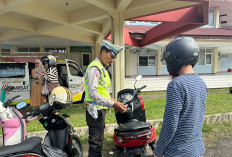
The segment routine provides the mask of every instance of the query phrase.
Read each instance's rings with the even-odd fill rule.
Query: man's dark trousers
[[[99,118],[95,119],[89,114],[87,110],[86,111],[86,118],[87,124],[89,128],[89,152],[88,156],[91,157],[102,157],[102,149],[104,137],[105,122],[105,118],[106,110],[98,110],[98,117]]]

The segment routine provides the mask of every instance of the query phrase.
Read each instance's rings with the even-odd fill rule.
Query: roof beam
[[[86,31],[98,34],[101,34],[102,30],[102,25],[95,22],[90,22],[86,23],[77,25],[78,27],[79,28]]]
[[[115,11],[115,7],[116,9],[115,4],[115,0],[84,0],[87,2],[90,4],[91,4],[97,7],[106,11]]]
[[[149,21],[166,22],[177,22],[194,23],[202,23],[203,18],[201,18],[202,14],[199,14],[198,7],[188,7],[190,8],[185,8],[177,10],[161,13],[153,15],[146,16],[132,19],[130,20],[137,21]]]
[[[25,5],[22,7],[16,10],[16,12],[17,12],[31,16],[49,21],[56,23],[63,24],[69,23],[69,19],[65,11],[41,1],[35,1],[29,4]]]
[[[116,0],[116,10],[121,11],[127,10],[126,9],[132,1],[133,0]]]
[[[1,16],[0,17],[0,27],[4,27],[14,29],[22,30],[32,32],[36,31],[35,30],[35,23],[31,21],[21,18],[21,19],[19,18],[7,15],[3,15]]]
[[[1,4],[0,7],[0,15],[4,14],[8,12],[17,10],[19,7],[23,6],[32,2],[36,0],[1,0],[0,3]],[[2,5],[4,6],[1,6]]]
[[[86,35],[81,34],[76,31],[75,31],[68,29],[64,28],[60,28],[58,29],[54,29],[48,32],[44,32],[43,34],[45,35],[61,38],[77,41],[85,42],[90,43],[94,43],[94,38]]]
[[[0,34],[0,41],[13,40],[11,39],[19,38],[27,36],[29,36],[34,33],[30,32],[28,32],[15,30],[11,30]]]
[[[193,29],[202,25],[198,24],[193,24],[181,23],[165,22],[153,28],[146,32],[146,36],[145,37],[140,44],[139,47],[143,47],[145,46],[153,43],[164,39],[171,36]]]
[[[165,0],[161,0],[157,3],[154,3],[157,1],[155,1],[148,6],[149,5],[140,6],[132,8],[131,9],[132,2],[131,4],[127,9],[125,12],[125,19],[129,19],[137,17],[140,17],[153,14],[160,13],[162,12],[174,10],[179,8],[190,7],[188,6],[199,4],[199,2],[191,2],[175,1]],[[147,1],[143,1],[141,2],[145,2]],[[169,3],[168,4],[168,5],[165,4]]]
[[[111,19],[109,17],[108,20],[107,18],[103,24],[103,26],[102,33],[103,37],[107,37],[105,36],[108,35],[111,29],[112,23]]]
[[[109,33],[111,29],[111,23],[112,25],[111,20],[110,18],[107,18],[104,22],[102,26],[102,30],[101,34],[96,36],[95,42],[98,43],[100,43]]]
[[[173,0],[148,0],[144,1],[140,0],[133,0],[127,8],[129,10],[135,10],[144,8],[148,7],[152,5],[152,6],[156,5],[160,3],[165,3]]]
[[[4,6],[5,4],[6,6],[6,1],[4,0],[0,0],[0,5]]]
[[[46,21],[42,21],[44,22],[37,23],[36,28],[36,32],[41,33],[52,30],[53,29],[60,28],[58,27],[63,27],[63,25],[52,22]]]
[[[106,12],[93,6],[89,7],[85,7],[75,11],[69,13],[70,23],[76,24],[80,24],[89,22],[102,19],[109,17]]]

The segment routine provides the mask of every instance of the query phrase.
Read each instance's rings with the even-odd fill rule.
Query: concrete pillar
[[[18,51],[18,49],[16,45],[13,45],[12,49],[11,49],[10,53],[14,53]]]
[[[2,45],[0,41],[0,58],[1,56],[0,60],[2,63]]]
[[[92,60],[93,60],[99,55],[101,47],[100,43],[95,43],[94,48],[93,50],[92,48]]]
[[[219,14],[219,8],[217,8],[219,7],[215,8],[215,28],[221,28],[221,24],[220,21],[219,16],[220,12]]]
[[[116,98],[117,94],[117,92],[124,88],[125,76],[125,61],[124,42],[124,13],[122,12],[114,12],[113,16],[112,29],[112,40],[114,44],[122,46],[123,48],[122,52],[118,54],[116,59],[113,64],[112,81],[112,93],[114,98]]]
[[[216,48],[218,47],[214,48],[213,57],[213,73],[217,73],[218,71],[218,65],[219,57],[218,48]]]
[[[66,49],[66,59],[71,59],[71,57],[70,46],[67,46]]]
[[[156,63],[157,61],[156,69],[157,67],[156,71],[157,69],[157,75],[161,75],[161,67],[162,63],[161,60],[162,54],[161,50],[158,50],[157,54],[157,58]]]
[[[45,53],[45,49],[43,45],[40,45],[40,51],[41,53]]]
[[[130,52],[131,51],[127,50],[125,52],[125,58],[126,62],[125,60],[126,70],[126,76],[130,76]]]

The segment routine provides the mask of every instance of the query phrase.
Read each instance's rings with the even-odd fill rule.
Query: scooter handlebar
[[[29,117],[29,116],[34,117],[40,114],[40,110],[38,109],[34,109],[30,112],[27,112],[25,116],[24,117],[25,119]]]
[[[16,99],[20,97],[20,95],[18,95],[11,98],[8,98],[8,99],[4,101],[3,105],[6,106],[10,104]]]
[[[130,103],[134,98],[136,94],[137,96],[138,92],[139,94],[141,90],[147,87],[146,85],[143,86],[139,88],[135,89],[134,90],[134,91],[132,95],[134,97],[130,100],[126,100],[120,101],[124,104],[126,104]]]
[[[148,86],[145,85],[141,87],[136,90],[140,91]]]

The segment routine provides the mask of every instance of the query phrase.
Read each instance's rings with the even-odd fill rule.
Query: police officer
[[[167,45],[164,50],[163,54],[163,58],[166,62],[168,72],[172,75],[174,79],[168,84],[167,91],[167,97],[165,110],[162,127],[159,138],[155,147],[154,154],[159,157],[198,157],[202,156],[205,151],[205,149],[202,137],[202,129],[204,120],[206,99],[207,97],[207,88],[205,82],[194,72],[193,68],[196,64],[198,60],[200,51],[198,45],[193,38],[187,37],[182,37],[174,40]]]
[[[109,74],[105,68],[111,64],[115,59],[117,55],[122,49],[122,47],[115,45],[103,40],[104,44],[101,48],[100,54],[95,60],[91,62],[87,68],[85,76],[85,84],[84,82],[85,90],[85,94],[86,92],[85,99],[86,103],[88,106],[86,112],[86,118],[87,124],[89,128],[89,157],[102,157],[102,149],[104,136],[105,120],[106,109],[109,107],[113,107],[123,114],[126,110],[126,106],[121,103],[110,97],[110,94],[108,90],[111,84],[111,80],[110,79]]]

